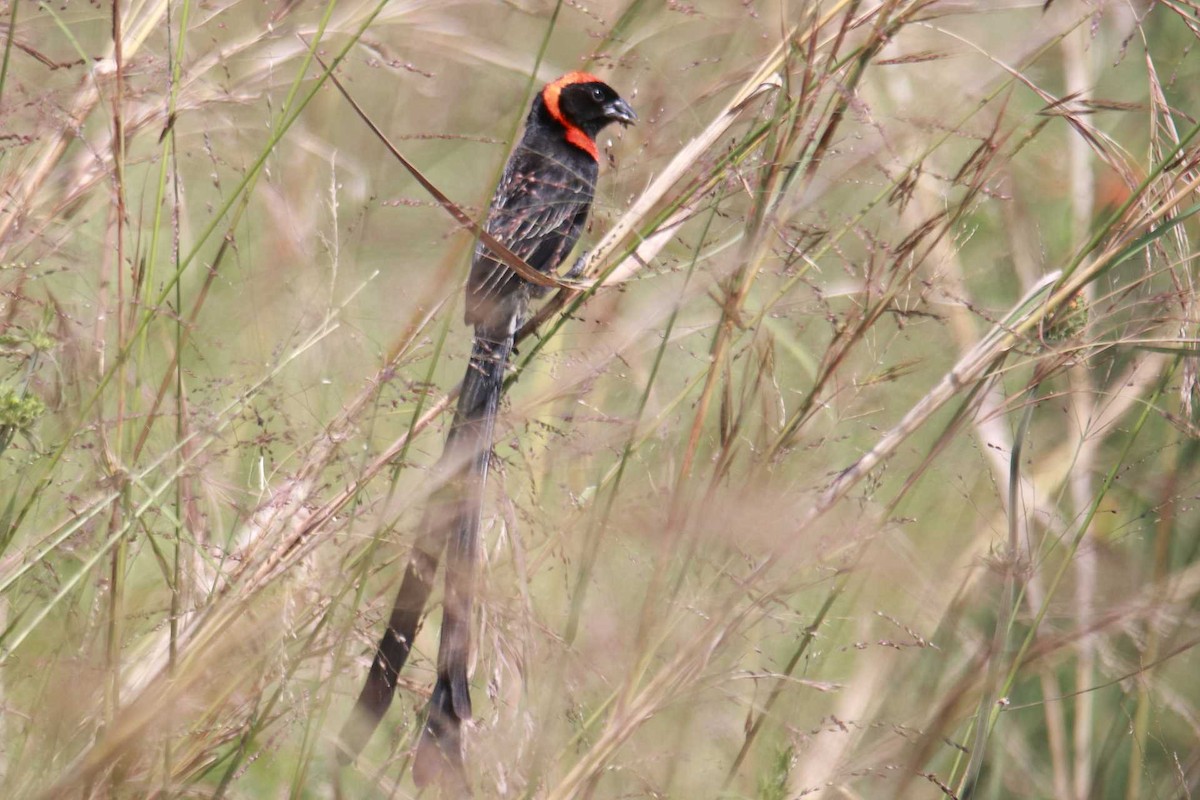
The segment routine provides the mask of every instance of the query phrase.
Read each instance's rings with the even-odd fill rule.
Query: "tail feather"
[[[443,548],[448,549],[444,616],[438,658],[438,678],[429,706],[429,720],[422,730],[414,773],[444,783],[451,780],[466,786],[462,766],[461,722],[472,718],[467,672],[479,530],[484,486],[488,472],[494,423],[513,340],[511,334],[492,337],[478,331],[451,429],[438,467],[447,489],[430,500],[390,618],[355,709],[340,735],[339,760],[344,764],[355,760],[392,703],[398,675],[409,655],[430,592]]]
[[[436,686],[430,700],[428,713],[414,758],[412,772],[414,781],[419,788],[433,784],[456,788],[455,794],[466,795],[471,794],[465,778],[460,721],[452,707],[452,702],[440,681]]]
[[[444,538],[437,529],[423,524],[422,534],[416,543],[395,601],[388,626],[381,640],[354,710],[342,729],[338,751],[339,761],[344,765],[353,761],[364,747],[392,703],[398,675],[409,655],[436,573]]]
[[[473,602],[484,489],[489,468],[492,439],[504,374],[513,345],[512,335],[493,338],[477,333],[468,374],[464,382],[452,435],[448,440],[446,455],[471,466],[464,472],[459,494],[460,502],[447,549],[446,586],[438,662],[438,678],[429,706],[429,720],[423,729],[418,747],[418,760],[424,755],[427,764],[435,753],[454,775],[454,782],[463,783],[461,724],[472,717],[468,677]],[[434,774],[431,769],[422,774]]]

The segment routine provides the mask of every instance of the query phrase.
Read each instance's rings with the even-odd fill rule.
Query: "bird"
[[[443,453],[436,468],[439,488],[428,502],[388,624],[355,707],[339,738],[339,755],[344,765],[357,756],[391,704],[399,672],[408,657],[442,554],[446,550],[446,578],[436,677],[413,763],[414,781],[421,787],[435,782],[469,795],[463,759],[462,724],[472,717],[467,673],[479,532],[496,415],[517,332],[527,319],[531,301],[544,295],[549,288],[532,284],[513,271],[481,240],[475,249],[466,288],[465,322],[474,329],[472,350]],[[555,274],[576,246],[592,209],[599,169],[598,133],[611,124],[631,125],[638,120],[632,106],[597,76],[576,70],[547,83],[535,96],[520,139],[513,148],[489,206],[484,231],[532,268],[544,274]],[[582,264],[582,257],[567,274],[572,276]]]

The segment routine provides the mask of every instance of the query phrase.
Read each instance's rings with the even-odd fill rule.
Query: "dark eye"
[[[598,87],[593,88],[591,93],[594,100],[599,101],[603,101],[605,97],[603,90]]]

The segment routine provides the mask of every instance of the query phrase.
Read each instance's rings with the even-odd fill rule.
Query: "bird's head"
[[[637,121],[637,116],[630,105],[611,87],[594,75],[581,72],[571,72],[548,84],[542,90],[541,99],[550,115],[567,129],[567,140],[594,154],[594,145],[589,147],[581,140],[580,133],[591,143],[603,128],[614,122],[629,125]]]

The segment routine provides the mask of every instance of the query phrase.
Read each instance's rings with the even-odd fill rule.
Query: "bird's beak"
[[[618,98],[604,105],[603,110],[605,118],[609,120],[619,122],[625,125],[630,125],[637,121],[638,117],[630,105],[623,99]]]

